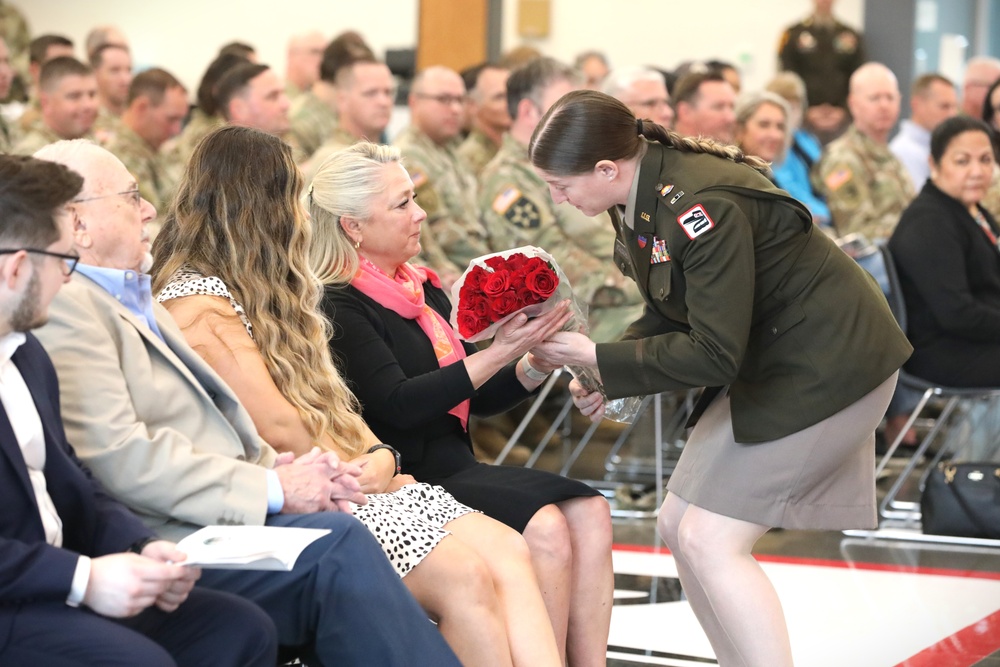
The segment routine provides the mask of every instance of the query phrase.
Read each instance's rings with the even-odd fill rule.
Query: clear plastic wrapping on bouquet
[[[471,261],[469,266],[452,288],[452,302],[454,306],[450,323],[465,341],[476,342],[491,339],[502,325],[522,311],[529,317],[537,317],[550,311],[563,300],[570,300],[571,317],[562,330],[589,334],[587,305],[576,300],[569,281],[550,254],[535,246],[525,246],[479,257]],[[605,418],[630,424],[636,416],[643,397],[630,397],[608,400],[595,367],[567,366],[568,370],[588,391],[599,391],[605,398]]]

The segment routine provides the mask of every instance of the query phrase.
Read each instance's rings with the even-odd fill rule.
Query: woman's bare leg
[[[558,667],[562,661],[533,569],[528,547],[521,535],[503,524],[481,514],[467,514],[446,524],[446,528],[478,554],[490,569],[500,602],[500,606],[506,623],[509,646],[514,665],[525,667]]]
[[[523,537],[529,548],[531,561],[553,630],[562,660],[565,664],[572,589],[572,545],[565,516],[556,505],[546,505],[537,511],[529,521],[523,533]]]
[[[402,579],[404,583],[419,603],[437,624],[440,631],[463,665],[481,667],[510,667],[512,663],[500,602],[493,584],[491,572],[479,555],[454,536],[447,536]]]
[[[613,539],[609,505],[603,497],[595,496],[562,501],[558,506],[566,520],[572,549],[572,559],[567,646],[568,664],[574,667],[605,666],[607,661],[607,645],[613,601],[614,578],[611,553]]]
[[[703,611],[695,610],[717,652],[721,666],[770,667],[789,667],[793,664],[787,627],[780,602],[772,584],[751,553],[753,546],[769,527],[728,517],[688,504],[681,512],[678,522],[676,506],[667,510],[673,516],[662,519],[667,525],[661,535],[675,553],[680,555],[693,578],[695,589],[703,598],[697,605],[703,607],[706,599],[711,612],[703,619]],[[664,505],[681,500],[669,493]],[[728,642],[720,637],[721,646],[715,646],[719,629]],[[694,608],[696,603],[691,589],[688,594]],[[718,625],[710,630],[705,623]],[[689,589],[682,575],[682,584]]]

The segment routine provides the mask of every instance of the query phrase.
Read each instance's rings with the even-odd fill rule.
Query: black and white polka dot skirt
[[[453,519],[478,511],[460,503],[442,487],[421,483],[407,485],[392,493],[369,494],[367,506],[351,505],[355,515],[377,539],[399,576],[403,577],[425,557],[449,532],[442,527]]]

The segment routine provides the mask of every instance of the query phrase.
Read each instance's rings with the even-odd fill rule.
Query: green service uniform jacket
[[[609,398],[699,387],[729,387],[734,433],[737,442],[764,442],[789,435],[833,415],[877,387],[901,366],[912,350],[874,280],[811,223],[809,210],[750,167],[714,156],[683,152],[652,142],[640,163],[632,225],[624,224],[617,209],[610,211],[618,233],[614,259],[621,270],[635,279],[646,303],[644,315],[632,324],[621,341],[596,345],[598,366]],[[701,408],[716,394],[706,391]]]

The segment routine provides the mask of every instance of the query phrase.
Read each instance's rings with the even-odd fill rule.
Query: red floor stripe
[[[941,667],[945,665],[956,665],[971,666],[976,662],[1000,650],[1000,610],[948,637],[899,664],[895,667]]]
[[[890,564],[855,562],[839,560],[760,554],[755,554],[756,560],[763,562],[837,568],[933,575],[1000,580],[1000,572],[977,571]],[[670,549],[665,546],[656,546],[621,544],[614,544],[613,549],[619,551],[654,553],[670,555]]]

